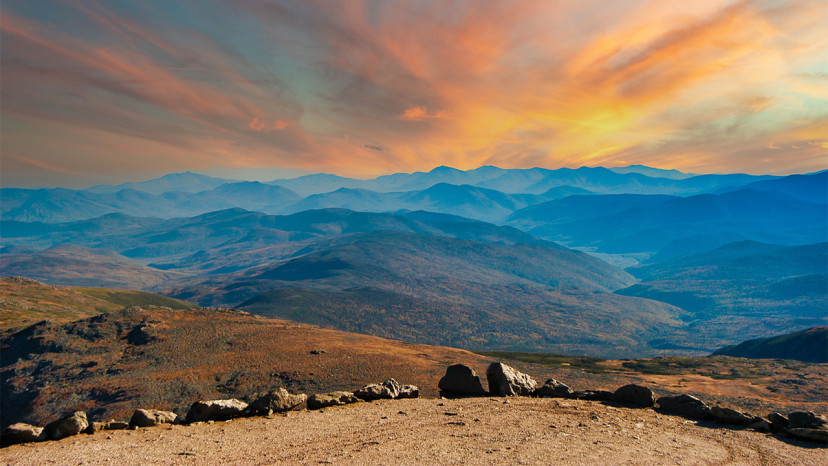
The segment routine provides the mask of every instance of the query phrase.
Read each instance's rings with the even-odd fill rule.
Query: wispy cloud
[[[241,0],[237,2],[27,2],[10,0],[1,16],[4,127],[21,128],[2,137],[4,156],[22,157],[70,170],[91,160],[102,174],[119,175],[143,156],[147,172],[211,166],[286,166],[368,176],[396,170],[426,169],[443,164],[468,168],[487,163],[503,166],[569,166],[633,162],[701,171],[805,171],[826,162],[824,128],[828,123],[826,63],[828,11],[817,2],[702,0],[693,3],[634,0],[609,4],[595,1],[455,1],[350,2]],[[66,157],[56,159],[41,140],[44,134],[68,134],[68,127],[87,138],[66,137]],[[36,169],[35,165],[18,164],[22,176]],[[107,150],[109,155],[86,153],[90,147]]]

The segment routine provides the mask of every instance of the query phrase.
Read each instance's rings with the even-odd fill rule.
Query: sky
[[[642,0],[402,1],[339,1],[191,0],[91,1],[3,0],[0,21],[0,169],[3,186],[83,186],[145,179],[179,170],[270,176],[323,172],[358,177],[431,169],[442,164],[465,170],[491,164],[505,168],[645,165],[697,173],[808,173],[828,168],[828,3],[818,1]]]

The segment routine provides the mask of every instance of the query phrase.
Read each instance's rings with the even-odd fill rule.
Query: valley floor
[[[522,398],[478,398],[454,400],[436,399],[391,400],[264,417],[186,426],[181,425],[75,436],[59,441],[11,446],[0,451],[0,461],[10,464],[156,464],[278,463],[301,464],[335,463],[346,464],[556,464],[828,464],[828,448],[750,431],[733,430],[664,415],[648,409],[617,408],[590,401]]]

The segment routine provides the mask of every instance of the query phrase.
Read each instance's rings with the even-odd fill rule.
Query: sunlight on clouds
[[[638,163],[678,169],[757,172],[809,170],[825,161],[825,130],[828,119],[827,9],[809,1],[730,1],[666,2],[645,0],[611,3],[592,1],[472,1],[328,2],[306,1],[269,3],[247,0],[232,4],[180,5],[174,15],[165,2],[49,4],[72,21],[46,20],[36,5],[11,1],[2,16],[4,121],[23,121],[31,130],[4,135],[4,145],[26,153],[11,154],[69,169],[81,159],[103,156],[83,153],[89,146],[69,137],[71,158],[53,161],[35,135],[67,126],[111,144],[122,136],[155,153],[145,155],[147,170],[194,168],[211,166],[285,166],[363,176],[451,165],[466,169],[489,163],[505,167],[604,165]],[[106,166],[112,173],[131,165],[121,150],[111,150]],[[215,24],[245,33],[227,36]]]

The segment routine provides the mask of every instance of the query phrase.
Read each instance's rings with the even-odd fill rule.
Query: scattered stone
[[[446,424],[448,425],[452,425],[465,426],[466,424],[465,422],[461,421],[451,421]]]
[[[572,389],[568,386],[554,379],[550,378],[540,387],[535,390],[534,396],[541,397],[556,397],[563,398],[570,397],[573,393]]]
[[[739,425],[746,426],[756,422],[754,416],[733,409],[714,406],[711,410],[711,415],[719,422],[724,424]]]
[[[398,399],[417,398],[419,397],[419,388],[414,385],[405,385],[401,387],[401,388],[397,397]]]
[[[10,445],[31,442],[37,442],[45,440],[44,428],[24,423],[15,423],[3,430],[0,436],[0,444],[5,446]]]
[[[248,405],[244,402],[237,399],[226,399],[220,400],[199,401],[192,404],[186,416],[186,422],[189,423],[203,421],[221,421],[240,416]]]
[[[608,391],[604,390],[582,390],[578,391],[574,391],[571,396],[571,398],[593,401],[612,401],[613,397],[613,392]]]
[[[628,384],[616,390],[613,394],[612,401],[641,408],[653,407],[655,403],[655,397],[653,392],[650,388],[634,384]]]
[[[274,413],[282,413],[293,410],[305,409],[308,397],[304,394],[290,394],[285,388],[278,388],[258,398],[247,406],[244,411],[244,415],[251,415],[268,416]]]
[[[58,440],[70,436],[76,435],[82,432],[88,428],[89,424],[85,411],[77,411],[71,415],[52,422],[48,424],[44,427],[44,433],[47,439],[54,440]]]
[[[797,438],[807,440],[828,444],[828,429],[818,428],[804,428],[801,427],[797,428],[790,428],[786,431],[791,435]]]
[[[315,355],[327,354],[327,352],[326,350],[316,349],[310,351],[310,354]]]
[[[828,420],[825,416],[814,414],[816,413],[803,411],[801,412],[795,412],[789,413],[788,420],[788,428],[792,429],[795,428],[818,428],[827,424],[828,424]]]
[[[150,427],[165,424],[173,424],[178,416],[173,412],[150,409],[137,409],[133,414],[129,422],[129,427]]]
[[[520,372],[508,365],[501,363],[492,363],[487,369],[486,374],[489,386],[490,394],[494,396],[531,396],[535,391],[537,387],[537,382],[528,375]]]
[[[331,406],[336,406],[354,403],[362,401],[350,392],[339,391],[323,394],[315,394],[310,396],[307,400],[307,406],[309,410],[316,410]]]
[[[394,399],[398,397],[401,387],[394,379],[390,379],[380,384],[373,384],[367,385],[354,392],[354,395],[361,400],[370,401],[381,399]]]
[[[771,425],[771,431],[774,433],[778,433],[783,431],[787,428],[789,423],[787,418],[783,415],[777,412],[773,412],[768,414],[767,418]]]
[[[482,396],[486,395],[486,391],[484,390],[479,378],[471,368],[462,364],[455,364],[448,367],[444,376],[438,383],[438,388],[447,394],[461,396]]]
[[[659,411],[670,414],[678,415],[697,420],[703,420],[711,418],[711,411],[709,406],[701,400],[693,396],[685,394],[674,396],[665,396],[658,398],[657,402],[659,406]]]

